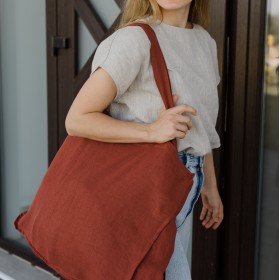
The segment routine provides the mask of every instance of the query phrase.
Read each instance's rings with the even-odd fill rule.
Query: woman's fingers
[[[203,216],[202,213],[200,219],[204,219],[203,223],[201,224],[206,227],[204,228],[208,228],[212,227],[213,229],[217,229],[218,227],[221,223],[223,219],[223,217],[222,210],[217,207],[216,206],[216,210],[214,207],[213,211],[206,208],[207,214],[205,219],[205,209],[203,212]],[[215,217],[214,213],[215,211],[216,215]]]
[[[203,220],[205,217],[207,213],[207,208],[203,206],[200,216],[200,220]]]
[[[181,132],[187,133],[187,132],[189,129],[187,125],[181,124],[179,123],[175,125],[176,130],[183,131]]]
[[[180,128],[183,128],[182,132],[188,130],[192,128],[192,119],[188,116],[181,115],[172,113],[173,114],[169,114],[169,120],[173,122],[176,126],[176,128],[180,126]],[[185,126],[185,130],[184,128]]]
[[[212,217],[207,224],[206,223],[205,228],[209,229],[207,228],[209,228],[216,223],[213,219]]]
[[[215,220],[215,225],[214,223],[213,229],[216,229],[221,223],[223,219],[223,205],[221,204],[217,210],[217,211],[216,215],[213,215],[213,219]]]
[[[188,129],[191,129],[192,127],[192,121],[190,117],[181,115],[177,115],[177,122],[179,123],[183,123],[181,124],[187,125]]]
[[[185,137],[186,133],[187,132],[184,132],[177,130],[174,138],[178,138],[183,139]]]
[[[188,131],[192,128],[192,119],[188,116],[182,114],[186,112],[191,114],[196,115],[197,113],[196,109],[190,105],[182,104],[168,109],[166,109],[164,105],[159,111],[157,120],[150,124],[150,133],[151,137],[155,142],[159,143],[163,143],[172,139],[178,138],[183,139]],[[179,97],[177,95],[173,95],[174,104],[177,102]]]
[[[189,105],[184,104],[180,104],[182,105],[179,105],[169,109],[170,112],[178,114],[183,114],[185,112],[191,113],[193,115],[197,115],[197,112],[195,108]]]
[[[220,210],[219,212],[219,207],[214,207],[213,212],[213,218],[215,222],[218,222],[219,220],[219,216]]]
[[[215,222],[213,228],[213,229],[217,229],[221,223],[222,221],[221,219],[219,222]]]
[[[205,225],[211,220],[212,216],[212,211],[210,209],[206,209],[208,210],[205,218],[202,224],[203,226],[207,226]]]

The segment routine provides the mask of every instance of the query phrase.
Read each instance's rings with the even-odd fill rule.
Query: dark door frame
[[[256,279],[254,273],[258,252],[256,252],[257,213],[258,205],[259,170],[260,152],[262,103],[264,66],[266,14],[266,0],[230,1],[230,8],[232,12],[230,16],[229,34],[232,42],[230,46],[230,62],[228,88],[229,86],[229,118],[228,143],[227,152],[229,159],[227,163],[227,186],[226,200],[230,206],[227,210],[228,216],[226,221],[227,228],[225,232],[221,267],[223,271],[224,279],[230,280],[237,279]],[[225,248],[226,243],[231,245]]]
[[[198,250],[193,253],[192,268],[193,278],[197,280],[201,279],[241,280],[256,279],[255,270],[258,258],[256,234],[258,230],[257,226],[259,175],[261,128],[261,123],[264,65],[265,30],[266,24],[266,0],[238,0],[234,1],[227,1],[227,12],[225,36],[228,46],[226,54],[227,60],[223,73],[225,88],[223,92],[224,96],[220,96],[222,101],[226,97],[225,132],[222,147],[223,155],[220,157],[220,151],[214,151],[215,163],[222,160],[224,176],[220,177],[220,184],[219,189],[224,205],[224,221],[217,232],[207,232],[202,227],[200,221],[194,221],[194,245]],[[201,205],[195,208],[195,214],[198,218]],[[219,43],[219,35],[217,39]]]

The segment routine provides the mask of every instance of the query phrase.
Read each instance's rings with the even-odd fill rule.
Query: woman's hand
[[[206,228],[214,227],[212,228],[216,230],[221,223],[223,219],[224,214],[223,213],[223,205],[219,194],[215,172],[214,162],[213,157],[212,151],[205,155],[205,160],[203,168],[204,172],[204,184],[202,188],[201,195],[203,206],[200,217],[200,220],[203,220],[202,225]]]
[[[223,219],[224,214],[223,213],[223,206],[218,190],[217,186],[210,186],[204,185],[202,188],[201,195],[203,207],[201,212],[200,219],[201,220],[203,220],[202,224],[207,229],[211,227],[216,230],[221,223]]]
[[[189,105],[182,104],[169,109],[162,108],[159,113],[158,119],[154,122],[150,124],[150,134],[153,142],[159,143],[163,143],[171,140],[175,138],[184,138],[188,130],[192,128],[192,121],[190,117],[182,115],[184,112],[188,112],[193,115],[197,115],[197,112],[195,108]],[[174,105],[178,99],[178,96],[173,95]]]

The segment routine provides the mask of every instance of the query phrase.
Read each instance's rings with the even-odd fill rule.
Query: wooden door
[[[261,110],[264,61],[264,41],[266,0],[237,0],[235,1],[212,1],[212,23],[209,31],[217,41],[220,70],[222,78],[219,90],[220,107],[217,128],[222,141],[222,147],[214,152],[217,179],[219,190],[224,206],[224,219],[219,229],[215,231],[204,229],[198,219],[202,206],[201,199],[195,207],[194,212],[192,276],[194,280],[202,280],[206,279],[217,280],[249,280],[257,279],[257,242],[258,196],[260,149]]]
[[[96,49],[93,49],[92,53],[81,69],[78,69],[78,61],[79,45],[77,44],[79,35],[77,25],[78,19],[82,20],[97,45],[114,31],[114,27],[119,20],[118,16],[110,28],[107,29],[89,0],[46,0],[47,20],[47,35],[48,85],[48,104],[49,158],[49,163],[51,162],[58,149],[63,142],[67,134],[65,127],[65,119],[70,106],[81,87],[89,76],[91,68],[91,63]],[[115,1],[120,6],[122,1]]]

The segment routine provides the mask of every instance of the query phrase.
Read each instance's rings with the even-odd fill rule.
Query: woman
[[[204,0],[128,0],[124,2],[122,18],[118,29],[98,46],[92,65],[91,74],[76,97],[68,113],[65,123],[68,134],[107,142],[122,143],[150,142],[163,143],[176,138],[178,145],[178,155],[187,168],[195,174],[193,186],[184,205],[176,219],[177,232],[173,254],[165,271],[165,279],[187,280],[191,278],[187,257],[187,250],[190,232],[190,214],[200,194],[202,198],[203,206],[200,216],[203,227],[217,229],[223,218],[223,206],[217,187],[212,153],[212,149],[220,147],[220,140],[215,128],[218,111],[218,101],[217,86],[220,80],[217,59],[216,42],[202,26],[207,21],[208,1]],[[150,42],[142,28],[138,26],[125,26],[135,21],[142,21],[151,25],[157,36],[166,61],[171,83],[175,107],[165,110],[161,97],[154,80],[150,58]],[[110,116],[102,112],[108,107]]]

